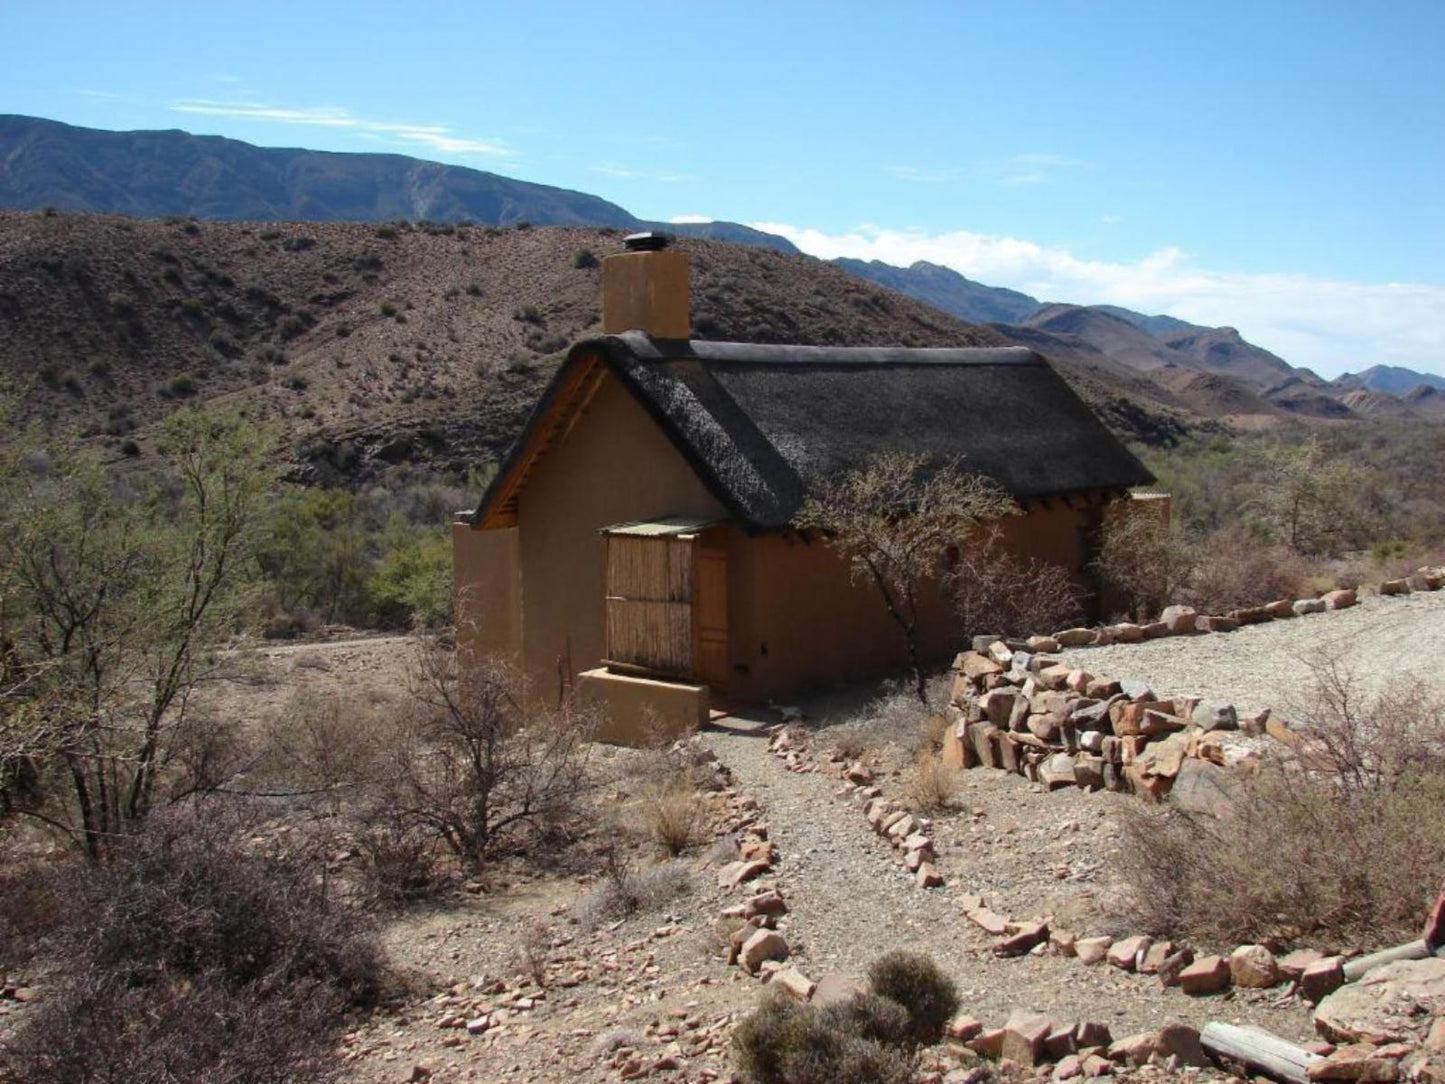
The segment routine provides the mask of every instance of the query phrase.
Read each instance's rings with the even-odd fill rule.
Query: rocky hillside
[[[1338,385],[1360,387],[1373,391],[1404,395],[1421,386],[1431,387],[1445,392],[1445,377],[1420,372],[1404,367],[1381,365],[1375,365],[1357,374],[1344,373],[1333,382]]]
[[[182,403],[198,401],[232,404],[284,424],[303,477],[361,477],[389,462],[418,462],[462,473],[498,456],[516,433],[542,386],[572,341],[598,330],[598,258],[621,248],[617,230],[581,228],[403,227],[355,223],[231,223],[0,211],[0,370],[9,387],[22,388],[21,413],[48,427],[66,427],[126,454],[145,454],[150,425]],[[923,304],[861,281],[824,262],[758,247],[691,239],[680,242],[692,258],[693,332],[705,338],[830,344],[977,345],[1002,342],[997,332],[962,323]],[[1181,430],[1182,420],[1171,412],[1136,403],[1074,366],[1065,371],[1110,420],[1129,435],[1154,439]]]
[[[0,116],[0,207],[118,213],[143,217],[182,216],[227,220],[356,221],[604,226],[631,230],[656,226],[597,196],[398,155],[338,153],[254,146],[240,141],[176,131],[97,131],[31,117]],[[949,268],[921,261],[906,267],[841,258],[833,263],[851,274],[917,299],[969,323],[993,323],[1006,338],[1032,346],[1063,366],[1102,380],[1117,395],[1164,408],[1185,407],[1207,418],[1253,425],[1289,418],[1343,419],[1387,415],[1411,418],[1433,416],[1434,404],[1380,402],[1378,410],[1358,412],[1346,393],[1359,386],[1397,396],[1438,379],[1380,366],[1329,384],[1243,339],[1234,328],[1208,328],[1163,315],[1148,315],[1113,306],[1047,305],[1024,293],[977,283]],[[667,226],[685,236],[760,246],[796,255],[789,240],[735,223],[711,222]],[[1181,400],[1173,367],[1211,374],[1220,379],[1197,381]],[[1296,380],[1308,386],[1272,393]],[[1245,402],[1258,409],[1239,414]]]

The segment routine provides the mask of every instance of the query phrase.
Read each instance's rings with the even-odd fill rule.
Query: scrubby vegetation
[[[230,808],[176,809],[150,818],[143,829],[117,840],[105,865],[65,867],[31,879],[23,896],[7,883],[4,904],[8,916],[23,906],[28,947],[42,947],[57,975],[48,995],[0,1056],[0,1079],[77,1084],[121,1079],[142,1081],[203,1080],[242,1084],[269,1080],[322,1081],[338,1075],[332,1045],[350,1010],[375,1004],[388,980],[371,930],[359,914],[330,896],[318,874],[318,855],[266,853],[247,838],[257,829]]]
[[[930,465],[922,454],[883,453],[856,470],[822,482],[808,498],[797,517],[797,527],[816,532],[847,561],[854,581],[875,589],[905,642],[908,662],[919,701],[925,700],[926,675],[920,655],[919,631],[924,595],[938,575],[947,550],[976,530],[1015,510],[1013,502],[997,483],[981,475],[966,473],[953,464]]]
[[[1096,568],[1108,591],[1108,606],[1148,619],[1170,603],[1190,604],[1206,612],[1220,612],[1398,575],[1430,561],[1445,548],[1445,482],[1438,471],[1420,469],[1445,453],[1445,430],[1438,426],[1392,426],[1383,423],[1310,432],[1290,430],[1269,435],[1223,435],[1187,441],[1168,451],[1140,452],[1173,498],[1169,525],[1145,515],[1116,518],[1106,525]]]
[[[1122,855],[1140,914],[1159,932],[1236,942],[1284,938],[1337,946],[1356,937],[1372,944],[1415,937],[1420,913],[1445,881],[1445,824],[1437,814],[1445,800],[1445,701],[1406,678],[1376,699],[1362,699],[1349,675],[1327,660],[1316,665],[1312,691],[1290,719],[1302,742],[1291,751],[1276,748],[1254,776],[1232,775],[1219,815],[1191,814],[1175,809],[1160,813],[1141,807],[1128,810]]]
[[[402,627],[415,618],[432,627],[446,622],[451,616],[452,594],[451,543],[445,527],[453,506],[464,499],[456,487],[399,479],[396,487],[373,486],[357,494],[344,489],[309,488],[284,491],[272,509],[269,539],[256,556],[268,588],[269,636],[286,637],[322,624],[342,623],[363,627]]]
[[[955,984],[926,956],[896,950],[876,960],[869,968],[870,991],[821,1009],[777,995],[765,997],[760,1006],[740,1024],[733,1038],[738,1071],[751,1084],[862,1084],[879,1081],[904,1084],[916,1078],[916,1050],[941,1041],[946,1024],[959,1007]]]

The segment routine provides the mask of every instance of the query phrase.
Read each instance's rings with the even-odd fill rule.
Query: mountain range
[[[126,215],[138,218],[188,217],[243,221],[344,222],[471,222],[488,226],[582,226],[637,230],[660,226],[594,195],[399,155],[264,148],[222,137],[194,135],[180,130],[125,132],[85,129],[45,119],[0,115],[0,207]],[[1055,362],[1152,405],[1214,419],[1293,417],[1321,418],[1445,416],[1438,395],[1416,393],[1445,390],[1445,379],[1382,365],[1329,382],[1247,341],[1232,327],[1209,328],[1163,315],[1148,315],[1115,306],[1046,303],[1021,292],[981,284],[945,267],[920,261],[907,268],[844,258],[832,262],[846,273],[917,299],[967,323],[989,325],[1003,338],[1034,347]],[[675,234],[798,253],[788,240],[738,223],[667,224]]]

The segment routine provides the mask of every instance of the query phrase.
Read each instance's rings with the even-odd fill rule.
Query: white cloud
[[[1080,161],[1066,156],[1047,152],[1027,152],[1014,155],[1002,162],[993,163],[987,167],[987,171],[997,183],[1006,186],[1037,185],[1050,183],[1057,173],[1083,165]]]
[[[672,224],[704,224],[716,221],[715,217],[701,214],[682,214],[673,216],[668,221]]]
[[[421,146],[436,152],[461,155],[476,154],[510,158],[515,152],[502,141],[477,139],[456,134],[449,126],[372,120],[359,117],[342,107],[314,107],[298,108],[237,101],[222,102],[201,99],[174,103],[169,108],[176,112],[299,125],[345,129],[408,146]]]
[[[1364,283],[1286,272],[1266,274],[1212,271],[1195,266],[1181,250],[1169,246],[1129,262],[1090,260],[1027,240],[959,231],[937,234],[863,226],[838,235],[781,223],[750,222],[751,227],[787,237],[803,251],[825,259],[847,256],[906,266],[918,260],[944,265],[985,284],[1017,288],[1043,300],[1116,304],[1147,313],[1163,313],[1208,326],[1235,326],[1247,339],[1279,354],[1292,364],[1309,366],[1327,376],[1380,363],[1445,374],[1445,286],[1407,283]]]
[[[965,171],[957,168],[926,168],[903,165],[888,166],[886,171],[896,179],[915,183],[934,184],[948,183],[961,177]]]
[[[632,168],[615,162],[604,162],[590,167],[591,170],[614,178],[628,180],[648,180],[656,182],[672,183],[692,179],[691,175],[667,171],[658,171]]]

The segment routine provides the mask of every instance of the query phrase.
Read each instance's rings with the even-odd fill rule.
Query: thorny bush
[[[596,727],[593,715],[566,702],[555,711],[526,703],[519,674],[505,661],[452,649],[436,636],[419,637],[409,680],[413,702],[397,744],[387,804],[405,820],[435,833],[464,865],[475,868],[503,850],[519,844],[524,833],[557,832],[574,819],[587,782],[587,742]]]
[[[1445,702],[1432,698],[1415,682],[1402,679],[1374,698],[1363,697],[1349,675],[1330,660],[1315,664],[1314,687],[1292,723],[1302,740],[1296,750],[1272,753],[1253,777],[1226,776],[1218,814],[1130,809],[1124,823],[1124,870],[1151,931],[1231,942],[1275,937],[1337,944],[1343,939],[1382,945],[1414,936],[1421,911],[1445,881],[1445,776]]]
[[[105,865],[68,867],[54,876],[54,905],[30,933],[58,965],[58,978],[0,1057],[0,1079],[58,1084],[126,1080],[164,1084],[201,1079],[231,1084],[328,1079],[332,1040],[346,1009],[376,1002],[385,981],[382,958],[371,931],[356,912],[334,901],[318,876],[319,856],[264,854],[248,839],[256,827],[215,809],[174,808],[153,814],[142,831],[115,842]]]

